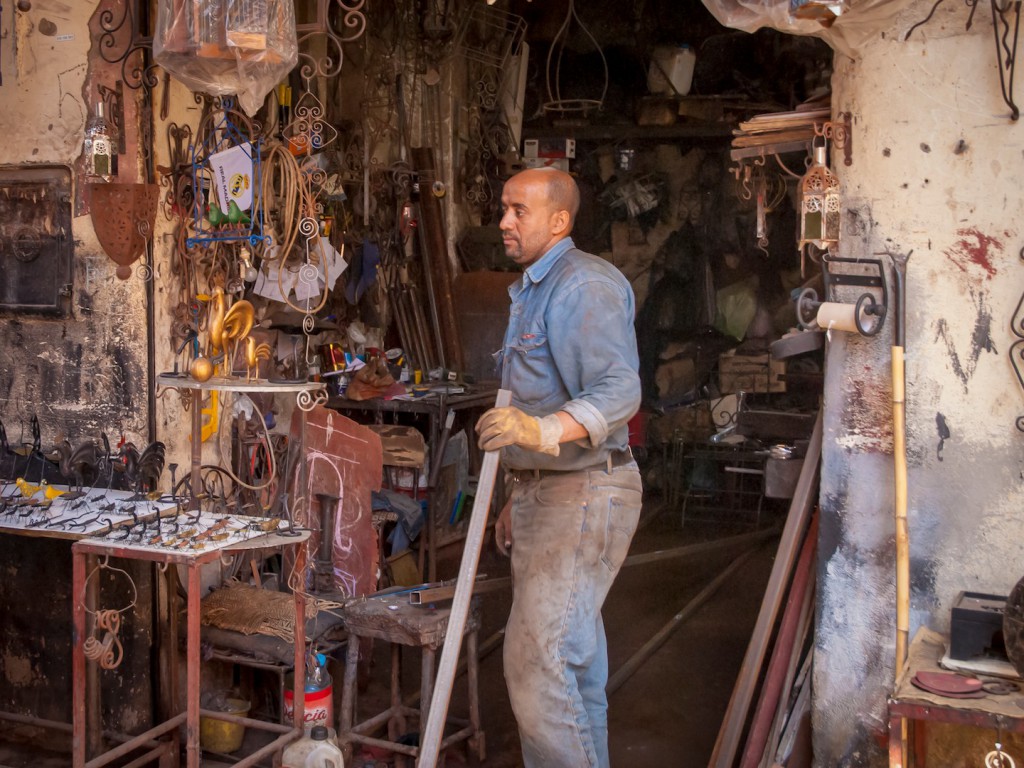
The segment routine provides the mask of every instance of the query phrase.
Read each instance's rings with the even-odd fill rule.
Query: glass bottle
[[[96,104],[95,111],[86,123],[83,149],[86,163],[86,175],[96,180],[110,181],[116,172],[115,163],[114,147],[111,129],[105,115],[105,104],[101,101]]]

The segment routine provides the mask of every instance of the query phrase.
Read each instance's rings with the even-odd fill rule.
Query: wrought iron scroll
[[[99,16],[100,31],[99,48],[100,55],[107,63],[120,64],[123,81],[127,87],[136,90],[143,88],[151,91],[157,84],[156,70],[159,66],[151,61],[153,38],[149,32],[149,3],[144,0],[124,0],[121,15],[117,15],[116,9],[104,9]]]
[[[993,18],[993,32],[1002,98],[1011,111],[1011,119],[1017,121],[1021,112],[1015,102],[1013,92],[1021,9],[1021,0],[990,0]],[[937,0],[926,17],[912,26],[904,37],[905,42],[918,27],[929,22],[937,9],[944,0]],[[979,0],[964,0],[970,10],[965,29],[971,29]],[[1010,40],[1012,30],[1012,43]]]
[[[316,20],[309,23],[296,25],[299,45],[300,74],[303,79],[308,80],[313,77],[334,77],[339,73],[344,62],[344,44],[352,42],[360,38],[366,30],[366,18],[363,10],[366,0],[353,0],[347,4],[344,0],[316,0]],[[303,43],[321,34],[325,39],[326,53],[318,58],[303,50]]]
[[[833,149],[843,150],[844,165],[848,166],[852,165],[852,112],[839,112],[836,120],[826,122],[820,126],[816,123],[814,127],[816,135],[823,137],[830,143]]]
[[[1009,357],[1020,386],[1024,391],[1024,294],[1023,292],[1013,315],[1011,329],[1017,339],[1010,347]],[[1024,432],[1024,415],[1016,418],[1016,426],[1018,430]],[[1024,260],[1024,248],[1022,248],[1020,254],[1021,259]]]

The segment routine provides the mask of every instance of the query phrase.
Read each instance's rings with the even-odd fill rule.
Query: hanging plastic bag
[[[189,88],[216,96],[237,95],[238,103],[251,116],[260,108],[268,92],[294,68],[298,59],[298,47],[293,0],[159,0],[153,48],[155,61]]]

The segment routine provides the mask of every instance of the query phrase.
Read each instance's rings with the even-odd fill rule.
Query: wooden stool
[[[436,651],[444,644],[451,607],[436,608],[409,604],[407,593],[390,597],[377,597],[350,604],[343,609],[344,621],[349,637],[338,729],[338,740],[344,752],[346,764],[350,761],[354,742],[387,749],[395,753],[416,758],[420,748],[395,741],[406,731],[406,717],[418,718],[420,731],[426,723],[433,690]],[[357,667],[359,657],[359,638],[374,638],[391,644],[390,705],[387,710],[355,724]],[[485,736],[480,726],[478,680],[478,632],[480,621],[478,603],[474,598],[465,628],[469,714],[469,720],[449,717],[447,722],[459,728],[442,740],[441,751],[464,739],[482,762],[485,758]],[[418,710],[403,704],[400,677],[400,645],[420,647],[422,651],[420,706]],[[384,723],[388,723],[388,739],[375,738],[369,734]]]

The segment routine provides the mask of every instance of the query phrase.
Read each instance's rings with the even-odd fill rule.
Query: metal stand
[[[199,768],[201,759],[199,739],[201,717],[222,720],[280,734],[275,740],[237,763],[238,768],[254,766],[265,757],[274,754],[303,734],[304,700],[304,685],[296,683],[293,725],[280,725],[200,708],[200,603],[201,599],[200,566],[218,560],[225,549],[213,547],[199,552],[158,551],[130,546],[117,546],[109,542],[82,540],[72,546],[74,643],[72,660],[73,682],[73,768],[99,768],[148,745],[153,740],[170,734],[185,724],[186,768]],[[187,568],[186,645],[186,711],[178,714],[113,749],[89,759],[87,740],[94,750],[99,748],[100,722],[88,722],[86,701],[99,692],[99,674],[91,681],[85,658],[86,615],[95,609],[94,595],[86,593],[86,559],[96,556],[115,557],[147,561],[164,565],[183,565]],[[295,670],[304,670],[305,638],[305,598],[300,590],[294,593],[295,613]],[[159,758],[164,761],[167,747],[161,743],[131,764],[142,765]],[[271,542],[278,537],[267,535],[267,544],[294,545],[303,541],[295,538]],[[305,567],[304,547],[296,547],[296,567],[301,570]],[[172,656],[170,675],[177,680],[177,654]],[[176,614],[176,599],[172,591],[170,612]]]

